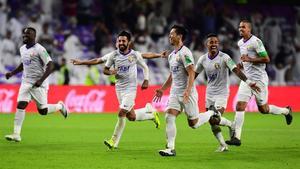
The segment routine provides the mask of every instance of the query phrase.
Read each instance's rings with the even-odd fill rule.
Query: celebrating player
[[[115,88],[116,88],[117,97],[120,105],[120,110],[118,114],[119,118],[112,136],[110,140],[105,140],[104,143],[110,149],[117,148],[125,126],[126,120],[125,118],[127,117],[129,121],[137,121],[152,120],[155,124],[158,129],[160,124],[158,113],[154,111],[150,103],[149,103],[143,108],[135,110],[133,109],[135,102],[136,93],[137,87],[137,63],[143,68],[144,80],[141,89],[148,89],[149,77],[149,70],[142,57],[140,52],[132,50],[129,46],[131,42],[131,33],[123,31],[118,34],[117,43],[118,49],[104,56],[107,59],[104,70],[104,74],[109,75],[115,75],[117,80]]]
[[[246,20],[242,20],[239,25],[239,31],[242,38],[238,43],[240,49],[241,55],[242,66],[246,75],[250,80],[254,81],[261,90],[261,93],[254,92],[243,80],[240,84],[238,91],[235,119],[234,118],[235,128],[235,134],[230,140],[226,141],[227,144],[232,145],[241,146],[241,135],[242,127],[244,120],[244,114],[247,103],[254,94],[259,111],[263,114],[284,115],[286,120],[287,125],[291,124],[293,119],[291,107],[284,108],[273,105],[268,105],[268,76],[265,70],[266,64],[270,61],[269,57],[261,40],[255,36],[251,32],[251,25],[250,21]]]
[[[155,103],[160,101],[164,91],[171,86],[171,89],[167,108],[166,113],[166,128],[167,144],[166,149],[158,151],[161,156],[175,156],[176,154],[175,150],[176,126],[175,120],[182,110],[184,109],[188,119],[188,123],[191,128],[197,128],[209,120],[212,115],[214,115],[214,111],[208,111],[204,113],[199,114],[198,103],[198,94],[194,82],[195,73],[194,70],[194,60],[191,52],[183,43],[187,32],[184,26],[174,25],[171,30],[169,34],[169,40],[171,45],[176,49],[169,55],[168,59],[170,67],[170,74],[168,78],[161,88],[157,90],[154,99]]]
[[[236,66],[236,65],[229,55],[220,51],[219,50],[219,40],[216,34],[209,34],[206,38],[206,47],[208,52],[200,57],[196,65],[195,69],[196,73],[195,78],[204,70],[206,74],[207,78],[206,101],[206,107],[207,111],[210,106],[215,106],[218,111],[223,114],[226,108],[229,94],[229,73],[228,69],[233,72],[242,80],[248,84],[250,88],[254,91],[259,92],[260,90],[255,83],[248,79]],[[220,145],[216,152],[220,152],[227,151],[228,148],[222,135],[220,125],[229,127],[231,131],[232,122],[223,117],[219,120],[215,120],[218,122],[213,122],[211,118],[211,128],[213,133],[218,141]]]
[[[29,102],[33,99],[37,106],[39,114],[44,115],[50,114],[57,111],[60,111],[62,115],[66,118],[68,114],[67,108],[61,100],[56,104],[47,104],[48,82],[47,77],[50,75],[54,67],[54,65],[51,58],[45,49],[45,48],[35,41],[36,35],[36,31],[33,27],[28,27],[24,29],[22,34],[23,40],[24,45],[20,49],[21,60],[21,64],[17,68],[11,72],[6,73],[6,79],[8,79],[14,75],[18,73],[23,71],[22,82],[19,91],[17,102],[17,110],[15,115],[14,124],[14,133],[10,135],[6,135],[5,138],[10,141],[21,142],[21,130],[23,121],[25,117],[25,110]]]

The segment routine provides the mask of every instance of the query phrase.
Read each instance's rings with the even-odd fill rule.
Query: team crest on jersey
[[[220,64],[216,63],[214,65],[215,69],[220,69]]]
[[[178,56],[180,55],[176,56],[175,60],[178,62],[180,60],[180,56]]]
[[[36,55],[33,51],[31,54],[30,52],[30,57],[34,57]]]
[[[128,60],[129,62],[133,62],[134,60],[134,58],[131,54],[129,57],[128,55]]]

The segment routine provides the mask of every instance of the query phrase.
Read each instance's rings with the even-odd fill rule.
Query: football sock
[[[283,108],[273,105],[269,105],[269,113],[272,114],[276,115],[280,114],[284,114],[285,115],[289,113],[289,110],[287,108]]]
[[[60,104],[47,104],[47,110],[48,108],[47,114],[50,114],[58,111],[62,109],[62,105]]]
[[[244,115],[245,111],[236,111],[235,118],[235,137],[239,139],[241,138],[242,127],[244,122]]]
[[[166,114],[166,127],[167,143],[167,148],[171,149],[175,149],[175,142],[176,134],[177,130],[175,120],[176,122],[176,116],[171,114]]]
[[[14,132],[15,134],[19,134],[20,136],[22,126],[25,116],[25,110],[23,109],[17,109],[14,120]]]
[[[223,126],[232,127],[232,122],[224,117],[221,117],[221,119],[219,125]]]
[[[197,128],[205,123],[209,121],[210,117],[214,114],[214,112],[210,110],[204,113],[199,113],[198,115],[198,119],[197,123],[193,126],[193,128]]]
[[[142,108],[135,110],[136,117],[135,121],[151,120],[154,119],[154,115],[151,111],[150,113],[149,110],[145,107],[146,108]]]
[[[119,142],[122,135],[123,131],[125,127],[126,122],[126,118],[124,117],[118,117],[118,120],[116,125],[114,131],[112,138],[112,140],[113,140],[115,144],[113,145],[116,147],[118,147]]]
[[[211,126],[211,128],[213,132],[214,135],[218,141],[220,145],[226,145],[223,135],[222,135],[220,127],[218,125],[215,125]]]

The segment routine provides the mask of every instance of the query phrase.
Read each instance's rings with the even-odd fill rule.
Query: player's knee
[[[48,109],[46,108],[42,109],[38,109],[39,114],[42,115],[47,115]]]
[[[189,127],[193,128],[191,129],[196,129],[197,128],[196,125],[199,119],[196,119],[192,120],[188,120],[188,123]]]
[[[260,113],[265,114],[269,114],[269,110],[268,107],[262,106],[264,107],[258,107]]]
[[[136,115],[131,113],[128,113],[126,116],[129,121],[135,121],[136,119]]]
[[[27,107],[28,103],[29,102],[23,101],[19,101],[17,104],[17,109],[25,109]]]
[[[219,116],[214,115],[210,117],[209,122],[211,125],[218,125],[219,124],[221,119],[220,118]]]

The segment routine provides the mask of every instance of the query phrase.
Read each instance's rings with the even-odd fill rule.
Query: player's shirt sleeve
[[[113,53],[112,52],[110,53],[105,55],[100,59],[104,58],[105,60],[102,61],[106,62],[105,65],[105,67],[109,67],[110,68],[114,63],[113,56],[112,58]]]
[[[184,50],[180,56],[184,66],[186,68],[189,66],[194,64],[194,61],[193,56],[191,52],[192,51],[186,50],[185,51]]]
[[[106,54],[100,58],[102,60],[100,61],[106,62],[107,61],[109,57],[113,55],[114,51],[112,52],[111,52],[107,54]]]
[[[136,51],[137,63],[138,64],[143,68],[144,79],[147,80],[149,80],[149,69],[144,60],[141,54],[141,53]]]
[[[205,55],[202,55],[199,59],[195,67],[195,72],[197,73],[201,73],[203,71],[204,67],[203,66],[203,62]]]
[[[226,65],[230,70],[231,72],[235,67],[236,69],[236,65],[235,62],[231,59],[229,55],[225,54],[224,56],[224,60],[226,64]]]
[[[51,57],[50,56],[44,47],[40,46],[42,47],[38,48],[38,52],[41,59],[44,64],[45,65],[46,65],[51,61],[52,61]]]
[[[268,56],[267,52],[261,40],[260,39],[256,39],[254,45],[255,51],[257,52],[259,57],[264,57]]]

